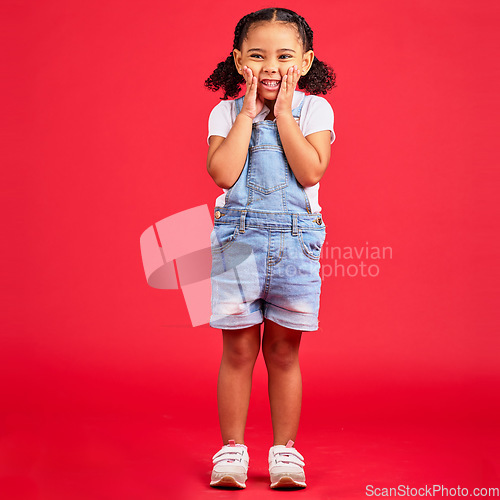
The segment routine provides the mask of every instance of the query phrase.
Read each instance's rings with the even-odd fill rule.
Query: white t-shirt
[[[294,91],[292,103],[292,109],[295,109],[300,103],[302,99],[305,99],[301,112],[301,118],[299,122],[299,127],[304,136],[317,132],[325,130],[330,130],[331,134],[330,141],[331,145],[335,139],[335,134],[333,129],[334,123],[334,115],[332,107],[326,99],[322,97],[313,95],[306,95],[301,91]],[[209,117],[209,131],[207,139],[208,144],[210,135],[227,136],[236,118],[236,111],[234,100],[224,100],[214,107]],[[304,188],[310,202],[312,212],[318,213],[322,211],[318,201],[319,182],[312,186]],[[262,111],[253,119],[253,123],[264,120],[271,110],[264,104]],[[224,207],[225,196],[227,189],[223,188],[223,193],[216,199],[215,206]]]

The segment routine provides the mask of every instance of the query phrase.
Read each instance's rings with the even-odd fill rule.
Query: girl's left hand
[[[283,75],[279,92],[274,107],[274,114],[276,118],[282,113],[292,112],[292,102],[295,89],[300,77],[300,69],[298,69],[296,65],[290,67],[285,75]]]

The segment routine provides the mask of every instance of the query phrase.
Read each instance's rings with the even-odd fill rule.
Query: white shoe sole
[[[210,486],[214,487],[231,488],[246,488],[246,484],[238,481],[233,477],[229,475],[224,475],[224,476],[218,479],[214,480],[211,481]]]
[[[277,482],[273,483],[272,482],[270,488],[304,488],[306,487],[306,483],[301,481],[297,481],[292,478],[288,476],[282,476]]]

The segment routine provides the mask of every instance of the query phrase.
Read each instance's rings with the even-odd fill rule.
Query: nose
[[[264,72],[270,74],[276,74],[278,71],[278,66],[272,63],[268,63],[264,68]]]

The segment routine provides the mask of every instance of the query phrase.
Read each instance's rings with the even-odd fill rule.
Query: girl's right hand
[[[253,74],[251,69],[244,65],[243,70],[243,74],[246,84],[246,92],[242,106],[241,113],[243,113],[250,117],[252,120],[262,111],[264,104],[257,92],[257,84],[258,86],[257,78]]]

